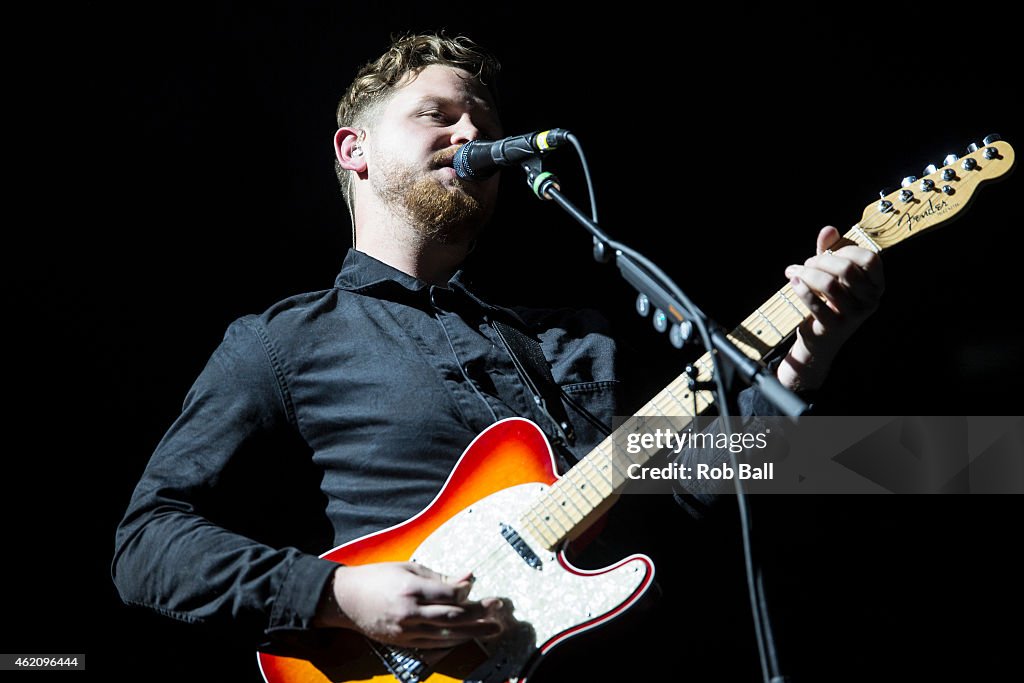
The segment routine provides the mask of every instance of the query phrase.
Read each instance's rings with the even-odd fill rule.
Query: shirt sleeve
[[[134,492],[125,515],[116,532],[112,577],[124,602],[148,608],[183,621],[224,626],[259,648],[273,643],[278,635],[286,637],[311,628],[320,595],[337,564],[291,547],[273,547],[221,526],[208,513],[217,499],[218,485],[228,469],[236,466],[252,442],[270,438],[284,430],[296,431],[290,421],[288,393],[265,333],[258,320],[245,317],[233,323],[188,394],[181,413],[156,448]]]

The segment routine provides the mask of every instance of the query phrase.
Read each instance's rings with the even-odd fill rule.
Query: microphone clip
[[[559,182],[557,176],[550,172],[544,171],[542,161],[539,154],[526,158],[520,162],[520,166],[525,172],[528,185],[536,196],[542,200],[551,200],[552,198],[548,191],[552,189],[560,190]]]

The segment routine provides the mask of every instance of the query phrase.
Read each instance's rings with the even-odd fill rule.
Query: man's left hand
[[[806,260],[803,265],[790,265],[785,272],[794,291],[813,314],[798,329],[796,340],[777,372],[780,383],[792,390],[812,390],[820,387],[840,347],[877,308],[884,289],[884,276],[880,257],[873,252],[845,241],[838,242],[844,246],[829,249],[841,239],[835,227],[827,226],[820,231],[817,240],[816,255]]]

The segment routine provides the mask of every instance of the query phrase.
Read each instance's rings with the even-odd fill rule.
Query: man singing
[[[481,300],[459,270],[495,209],[499,176],[479,181],[460,180],[451,166],[456,149],[469,141],[503,136],[494,90],[498,62],[469,39],[417,34],[400,38],[377,60],[363,67],[340,101],[334,144],[339,180],[352,217],[353,245],[332,288],[291,297],[233,323],[185,399],[184,409],[155,450],[117,532],[112,574],[123,600],[180,620],[225,626],[265,649],[303,640],[323,629],[350,629],[381,643],[422,648],[445,648],[500,633],[508,607],[499,594],[470,601],[471,576],[444,576],[417,564],[402,562],[343,566],[317,557],[318,552],[404,521],[431,503],[466,446],[485,428],[503,418],[523,415],[546,429],[552,423],[535,401],[494,327],[500,321],[539,341],[556,384],[571,399],[564,408],[576,439],[559,451],[565,465],[584,455],[603,438],[593,419],[610,424],[612,415],[623,414],[619,390],[630,378],[617,375],[616,348],[601,318],[589,312],[506,309]],[[839,347],[876,307],[884,284],[877,255],[853,245],[826,251],[839,236],[833,227],[818,234],[817,255],[785,272],[811,314],[776,371],[782,384],[800,392],[820,386]],[[250,495],[236,481],[272,482],[308,500],[302,509]],[[741,405],[753,405],[750,389]]]

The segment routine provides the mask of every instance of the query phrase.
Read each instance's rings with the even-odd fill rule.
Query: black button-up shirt
[[[479,300],[457,273],[446,288],[431,286],[355,250],[349,252],[333,289],[290,297],[262,313],[235,320],[187,395],[182,412],[156,448],[117,531],[112,573],[123,600],[189,622],[229,624],[233,633],[264,649],[305,638],[325,583],[337,564],[317,557],[327,549],[409,519],[431,502],[468,444],[486,427],[506,417],[525,416],[551,435],[551,422],[540,412],[489,320],[501,319],[538,338],[556,383],[580,406],[607,426],[622,408],[615,345],[601,316],[592,311],[504,309]],[[562,465],[586,455],[603,437],[591,421],[570,410],[575,440]],[[771,412],[757,393],[747,389],[739,399],[743,414]]]
[[[333,289],[290,297],[260,314],[235,320],[188,394],[181,414],[155,449],[117,532],[113,576],[124,600],[188,621],[227,621],[262,644],[277,632],[309,629],[322,588],[335,564],[316,556],[331,547],[406,520],[431,502],[471,439],[496,420],[519,415],[549,427],[488,320],[502,319],[537,337],[557,383],[583,407],[608,425],[617,409],[616,349],[602,318],[594,312],[513,310],[492,306],[476,297],[458,274],[446,288],[431,286],[355,250],[349,252]],[[601,438],[595,427],[573,413],[575,440],[570,456],[583,457]]]

